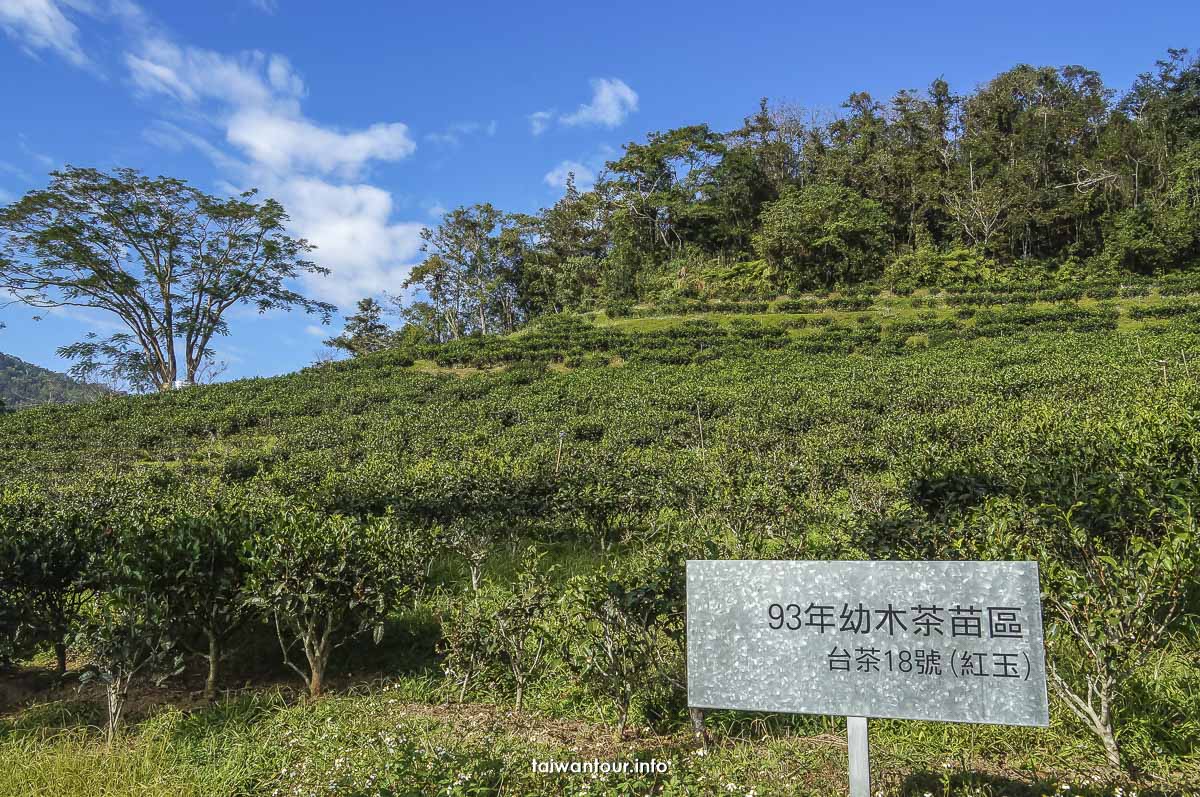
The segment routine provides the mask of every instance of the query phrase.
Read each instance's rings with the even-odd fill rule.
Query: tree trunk
[[[67,648],[64,642],[60,640],[54,643],[57,666],[57,672],[60,676],[66,674],[66,662]]]
[[[1110,724],[1102,728],[1097,728],[1096,731],[1100,737],[1104,748],[1107,761],[1114,770],[1122,771],[1122,764],[1119,745]]]
[[[309,696],[314,699],[318,697],[322,694],[323,684],[323,663],[315,661],[311,663],[311,672],[309,680]]]
[[[118,738],[123,709],[126,696],[121,677],[115,675],[113,681],[107,685],[107,709],[106,742],[110,745]]]
[[[205,699],[211,701],[215,699],[220,659],[220,653],[219,644],[216,635],[210,630],[207,634],[208,640],[208,675],[205,683],[204,694]]]
[[[619,741],[623,738],[625,729],[628,721],[629,709],[629,702],[625,699],[619,707],[619,714],[618,723],[615,732],[615,738]]]
[[[516,690],[516,709],[518,712],[522,711],[524,692],[523,684],[518,683]]]

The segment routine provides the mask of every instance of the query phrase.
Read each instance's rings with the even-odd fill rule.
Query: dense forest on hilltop
[[[561,200],[535,215],[506,213],[486,203],[455,209],[425,234],[428,257],[408,278],[425,295],[401,309],[409,325],[435,340],[512,329],[545,312],[598,309],[615,303],[686,298],[772,297],[783,293],[875,282],[900,290],[948,284],[1160,274],[1193,268],[1200,256],[1200,61],[1183,49],[1175,50],[1124,90],[1105,85],[1099,74],[1081,66],[1051,67],[1017,66],[965,94],[938,78],[924,91],[903,90],[887,101],[855,92],[835,115],[764,102],[737,130],[717,131],[702,123],[656,133],[626,145],[587,191],[571,183]]]

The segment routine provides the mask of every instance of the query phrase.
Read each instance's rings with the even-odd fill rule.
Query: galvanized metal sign
[[[689,705],[695,707],[1035,726],[1049,725],[1038,569],[1035,562],[933,562],[711,561],[687,562],[687,625]]]

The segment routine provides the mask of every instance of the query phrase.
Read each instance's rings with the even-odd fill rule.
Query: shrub
[[[877,203],[841,185],[817,182],[800,189],[788,187],[779,199],[766,205],[760,217],[762,227],[754,236],[754,247],[761,257],[780,274],[785,284],[803,287],[830,287],[836,283],[858,282],[874,276],[886,245],[886,215]]]
[[[1075,523],[1070,510],[1062,515],[1064,533],[1042,558],[1045,563],[1050,683],[1062,700],[1103,744],[1108,764],[1117,769],[1124,765],[1117,730],[1117,709],[1130,687],[1136,671],[1169,635],[1196,594],[1196,582],[1200,572],[1200,534],[1190,513],[1165,517],[1162,532],[1151,536],[1134,535],[1124,544],[1105,539]]]
[[[13,649],[42,641],[49,642],[55,649],[58,673],[66,672],[67,639],[73,633],[81,611],[96,585],[96,576],[93,564],[101,546],[101,535],[95,518],[61,498],[25,489],[13,488],[0,495],[0,602],[0,614],[6,617],[8,648]]]
[[[889,289],[901,294],[910,293],[918,288],[944,286],[952,283],[969,285],[993,282],[997,277],[998,267],[995,262],[973,250],[961,248],[944,252],[929,246],[921,246],[914,251],[900,255],[884,268],[883,282]]]
[[[274,626],[286,665],[303,679],[313,699],[322,693],[330,655],[335,647],[351,636],[372,629],[376,643],[382,638],[385,617],[418,582],[418,536],[385,517],[362,522],[341,516],[326,516],[302,510],[290,510],[273,514],[268,525],[247,542],[246,551],[249,570],[247,589],[252,605],[264,612]],[[295,658],[297,647],[304,658],[298,664]]]
[[[564,595],[569,641],[564,641],[564,657],[588,687],[613,701],[617,709],[616,737],[622,737],[634,698],[664,683],[677,690],[683,690],[684,586],[684,562],[681,552],[655,546],[634,556],[623,566],[610,565],[597,574],[573,578]]]
[[[630,316],[633,311],[633,306],[632,302],[625,300],[617,300],[609,303],[605,306],[605,312],[607,317],[612,318],[622,318]]]
[[[90,610],[85,613],[75,640],[89,655],[91,663],[80,675],[81,684],[96,680],[104,684],[107,698],[106,734],[110,743],[119,735],[129,688],[133,679],[144,672],[152,673],[159,681],[183,671],[183,658],[175,641],[179,626],[168,593],[175,574],[162,567],[163,558],[151,555],[156,543],[152,519],[144,516],[123,522],[92,564],[95,579],[103,587],[93,593]]]
[[[151,539],[147,541],[147,559],[160,573],[169,574],[163,584],[164,596],[170,608],[170,619],[176,628],[172,636],[178,643],[206,660],[208,665],[204,694],[209,700],[215,696],[221,661],[228,655],[227,642],[249,614],[244,593],[247,571],[243,548],[261,526],[248,507],[216,506],[202,511],[182,509],[157,522]],[[200,647],[192,643],[197,636],[201,641]]]

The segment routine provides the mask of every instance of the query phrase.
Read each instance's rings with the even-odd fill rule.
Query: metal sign
[[[1038,570],[1036,562],[937,562],[699,561],[687,562],[688,701],[690,707],[1036,726],[1049,725]]]

